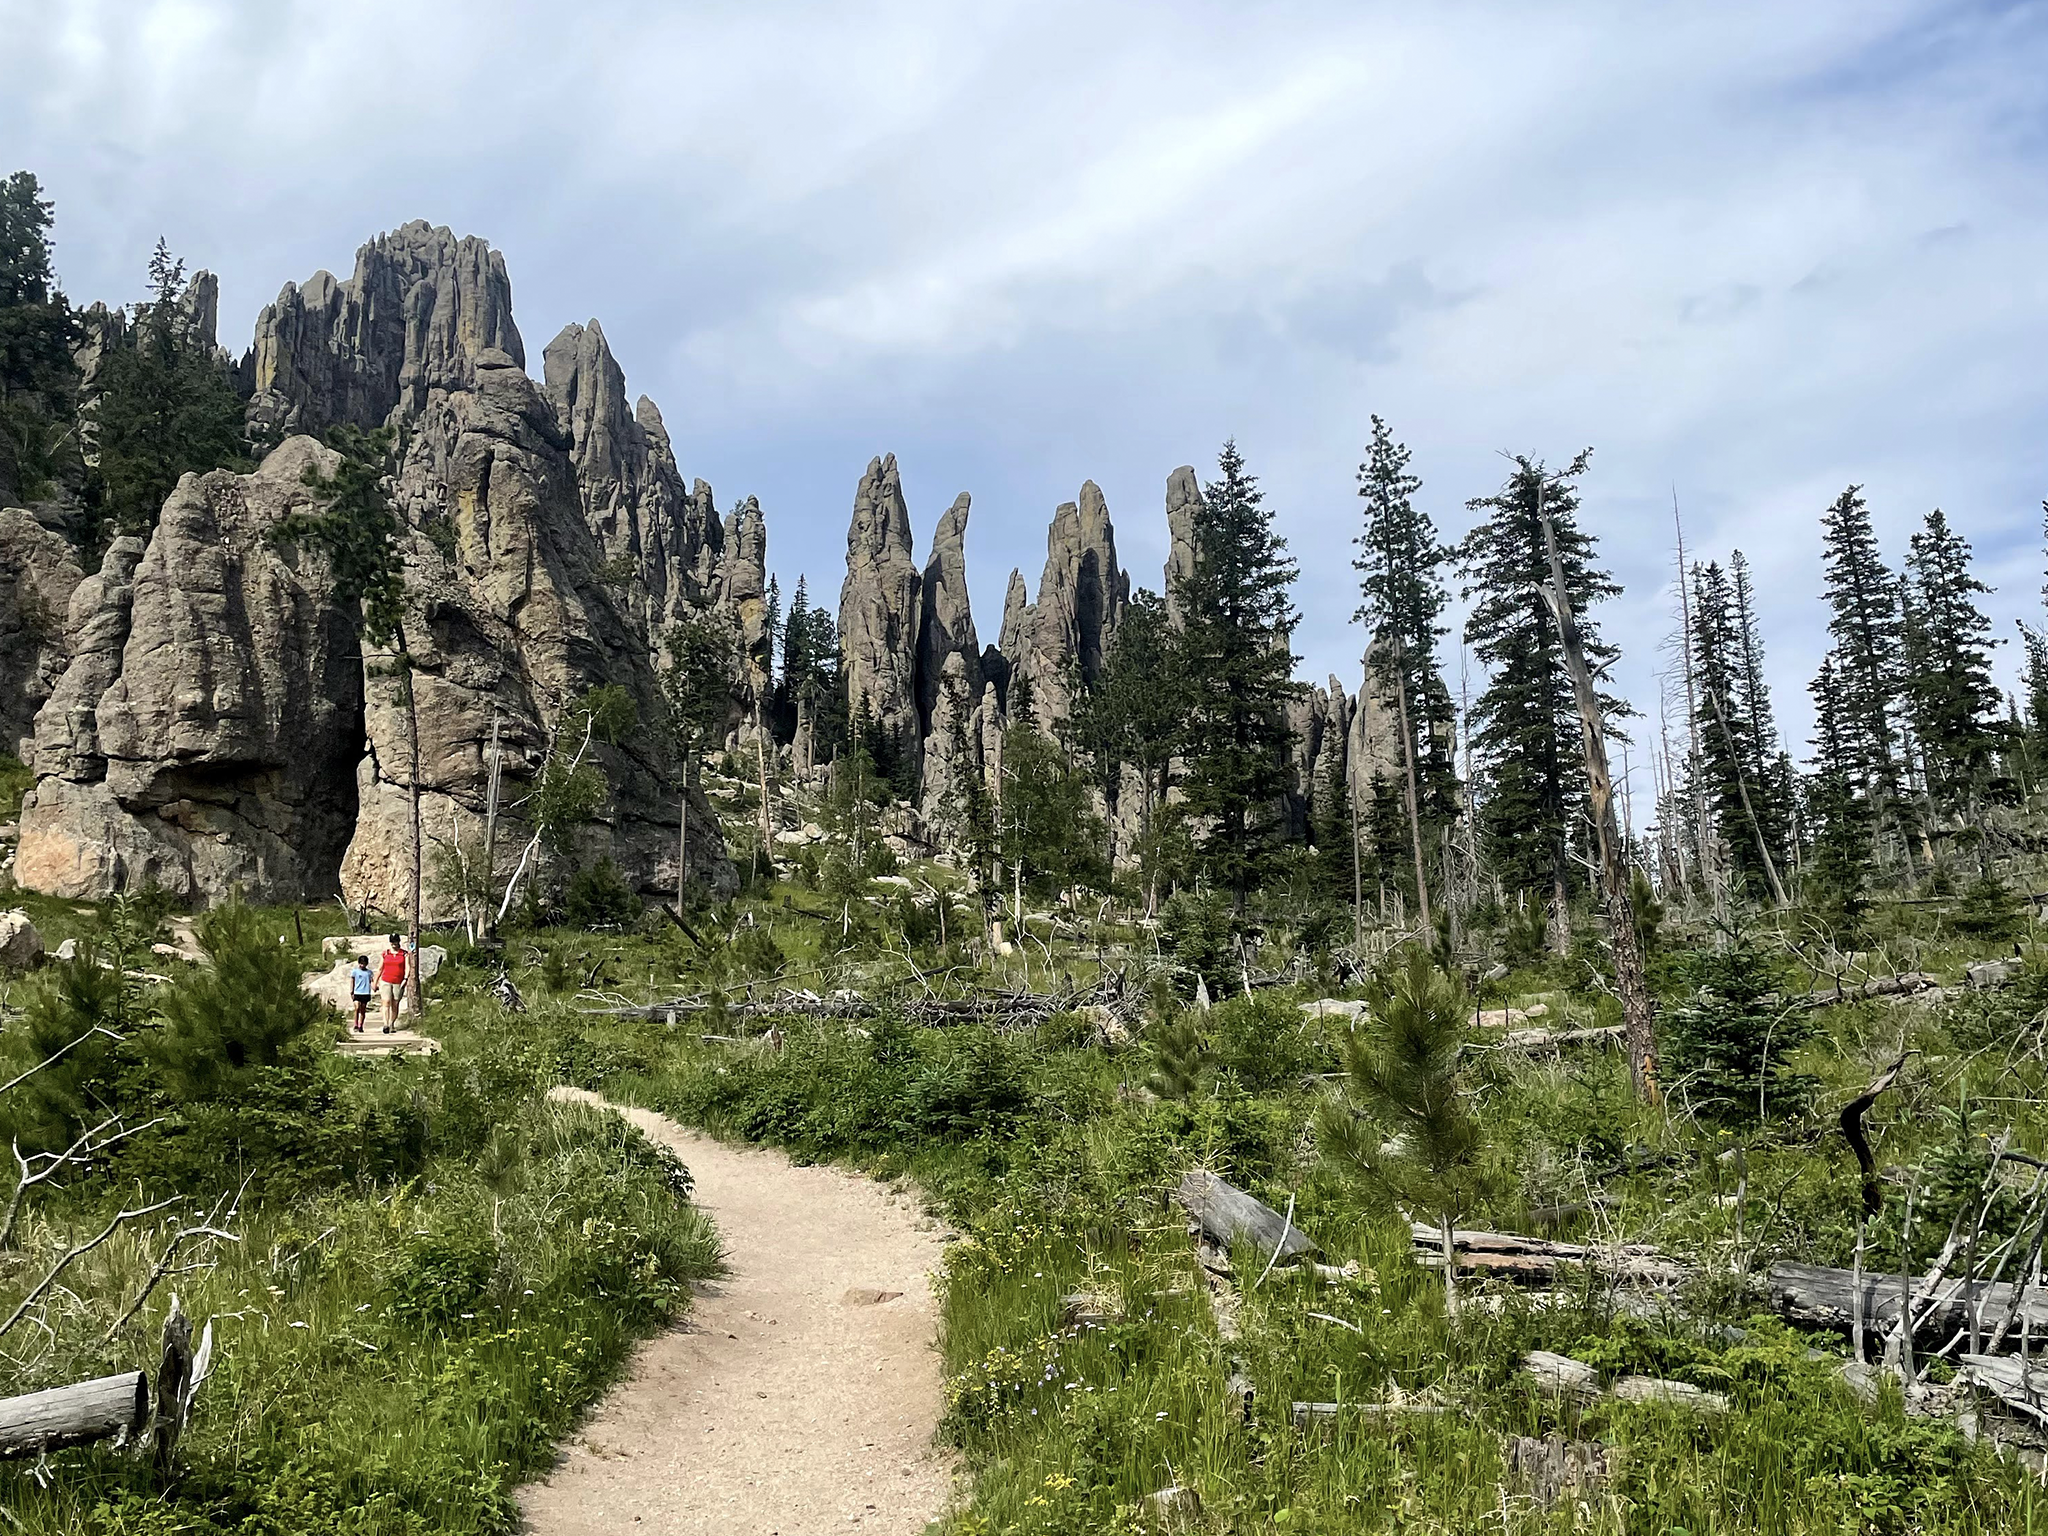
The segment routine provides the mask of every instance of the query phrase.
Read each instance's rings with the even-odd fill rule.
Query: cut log
[[[1774,1309],[1795,1322],[1848,1332],[1854,1315],[1854,1278],[1850,1270],[1780,1262],[1769,1271],[1768,1284]],[[1916,1294],[1916,1305],[1926,1313],[1919,1332],[1945,1335],[1967,1325],[1975,1310],[1982,1333],[1993,1331],[2015,1305],[2014,1285],[1976,1280],[1946,1279]],[[1868,1273],[1862,1275],[1863,1313],[1867,1327],[1885,1328],[1895,1324],[1903,1297],[1898,1276]],[[2017,1301],[2013,1326],[2038,1337],[2048,1333],[2048,1293],[2029,1288]]]
[[[131,1372],[53,1388],[0,1401],[0,1458],[36,1457],[50,1450],[139,1433],[148,1419],[150,1396],[144,1372]]]
[[[1184,1178],[1175,1193],[1176,1200],[1186,1208],[1208,1238],[1224,1248],[1241,1238],[1251,1241],[1278,1263],[1290,1262],[1314,1251],[1316,1246],[1279,1212],[1206,1170],[1192,1170]]]

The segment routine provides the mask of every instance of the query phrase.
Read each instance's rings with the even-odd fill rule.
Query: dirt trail
[[[936,1224],[920,1216],[913,1197],[836,1168],[795,1166],[777,1151],[731,1148],[642,1109],[619,1110],[651,1137],[677,1150],[696,1178],[696,1199],[716,1219],[729,1273],[700,1289],[686,1321],[640,1348],[626,1375],[570,1442],[555,1470],[520,1494],[526,1530],[538,1536],[632,1533],[729,1533],[733,1536],[804,1536],[823,1532],[918,1533],[941,1512],[950,1488],[950,1469],[931,1442],[942,1404],[935,1303],[926,1277],[943,1251]],[[604,1104],[581,1090],[556,1089],[556,1098]]]

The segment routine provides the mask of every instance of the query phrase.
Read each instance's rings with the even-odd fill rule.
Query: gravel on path
[[[932,1440],[943,1406],[935,1302],[927,1275],[941,1262],[939,1223],[921,1215],[915,1195],[834,1167],[796,1166],[778,1151],[728,1146],[646,1110],[617,1110],[682,1158],[695,1178],[695,1199],[715,1219],[728,1272],[701,1286],[685,1321],[641,1347],[624,1376],[568,1442],[553,1471],[521,1492],[524,1529],[533,1536],[728,1533],[732,1536],[805,1536],[831,1531],[913,1536],[940,1514],[950,1494],[952,1469]],[[605,1100],[582,1090],[557,1088],[556,1099],[603,1105]]]

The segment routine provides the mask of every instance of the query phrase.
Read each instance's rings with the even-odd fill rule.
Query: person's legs
[[[399,1004],[402,987],[400,983],[384,983],[384,1010],[385,1018],[384,1033],[396,1032],[399,1016]]]
[[[355,1008],[353,1028],[356,1033],[365,1032],[370,998],[365,995],[355,997],[354,1002]]]

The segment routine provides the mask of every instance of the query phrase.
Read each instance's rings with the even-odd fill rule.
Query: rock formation
[[[252,426],[262,430],[315,432],[342,422],[367,429],[382,426],[402,404],[409,416],[424,410],[433,391],[468,390],[475,382],[476,361],[487,348],[501,351],[523,368],[524,349],[512,315],[510,282],[502,256],[477,236],[458,239],[446,228],[415,221],[369,242],[358,251],[354,275],[344,282],[321,270],[303,285],[288,284],[257,320],[254,344],[240,365]]]
[[[1165,565],[1163,594],[1169,619],[1177,625],[1182,621],[1176,588],[1193,574],[1196,562],[1196,538],[1195,519],[1202,502],[1199,482],[1192,466],[1180,466],[1170,474],[1166,483],[1165,512],[1169,536],[1169,554]]]
[[[546,394],[526,375],[503,260],[484,243],[415,222],[363,246],[349,282],[320,274],[264,310],[242,372],[253,427],[262,436],[345,424],[404,427],[402,457],[388,485],[401,525],[407,592],[403,615],[420,739],[386,655],[364,657],[355,615],[335,604],[321,557],[275,535],[283,518],[310,507],[302,472],[336,460],[308,437],[287,435],[253,475],[185,477],[149,540],[121,539],[71,597],[67,665],[36,720],[36,786],[24,814],[17,878],[37,888],[95,897],[151,879],[187,899],[217,901],[237,889],[262,900],[322,899],[340,885],[352,902],[399,913],[409,904],[414,749],[430,865],[477,859],[494,721],[512,782],[537,773],[583,695],[602,684],[624,691],[638,728],[589,748],[610,789],[594,823],[576,834],[581,858],[610,857],[642,890],[673,890],[677,872],[677,778],[649,653],[661,618],[687,584],[691,601],[712,572],[738,592],[765,549],[757,507],[736,513],[742,559],[728,560],[706,486],[685,495],[659,415],[648,401],[626,414],[622,376],[597,327],[570,327],[550,350]],[[689,867],[716,888],[733,881],[716,820],[700,797],[690,810]],[[429,870],[427,917],[456,915],[456,884]],[[509,817],[498,853],[506,863],[524,834]]]
[[[1071,711],[1076,687],[1096,680],[1129,594],[1129,579],[1117,563],[1113,527],[1100,489],[1091,481],[1084,483],[1076,501],[1059,506],[1048,530],[1048,554],[1035,601],[1022,628],[1020,650],[1004,648],[1014,670],[1027,675],[1040,723],[1063,718]]]
[[[83,576],[70,543],[60,534],[44,527],[26,509],[0,508],[0,753],[31,758],[34,715],[55,688],[67,662],[66,629],[70,601]]]
[[[976,717],[984,693],[983,658],[973,620],[967,584],[964,543],[971,502],[963,491],[937,524],[922,578],[918,649],[918,711],[924,746],[920,801],[929,815],[956,798],[964,775],[982,776],[984,768]]]
[[[1018,663],[1028,644],[1028,637],[1035,623],[1035,616],[1029,602],[1026,584],[1020,570],[1013,569],[1008,579],[1005,604],[996,649],[1001,660],[1002,703],[1007,711],[1016,712],[1019,703],[1016,688],[1021,676]],[[1029,691],[1030,683],[1025,679],[1025,692]]]
[[[220,471],[181,479],[146,547],[133,537],[115,540],[98,575],[77,584],[70,612],[72,661],[36,720],[36,786],[24,806],[15,877],[29,888],[79,898],[155,883],[178,896],[220,899],[234,890],[266,903],[328,895],[355,818],[354,766],[362,747],[362,674],[353,623],[331,600],[325,562],[272,543],[281,519],[312,507],[300,476],[310,464],[332,469],[332,453],[302,437],[278,448],[252,476]]]
[[[847,570],[838,613],[842,671],[850,715],[856,721],[869,716],[898,759],[909,782],[915,782],[922,763],[916,685],[920,578],[912,558],[911,528],[894,455],[871,461],[857,491],[847,542]]]

